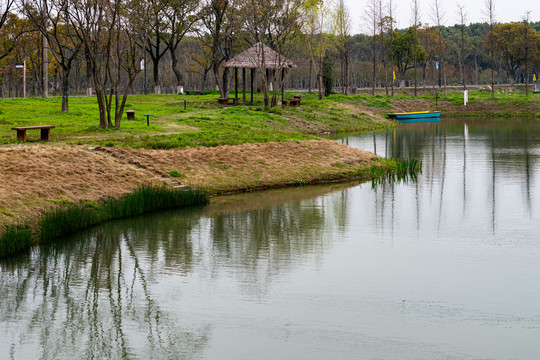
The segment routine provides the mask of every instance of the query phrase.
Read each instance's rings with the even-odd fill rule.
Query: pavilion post
[[[242,83],[243,101],[243,106],[247,105],[246,104],[246,67],[242,68]]]
[[[253,105],[254,101],[254,84],[255,72],[255,68],[252,68],[251,71],[250,87],[251,91],[251,105]]]
[[[238,105],[238,69],[239,68],[235,67],[234,75],[235,79],[235,105]]]

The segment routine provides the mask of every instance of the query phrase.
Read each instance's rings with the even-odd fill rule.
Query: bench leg
[[[41,129],[41,140],[46,141],[50,141],[50,129]]]
[[[17,140],[19,141],[26,142],[26,130],[17,130]]]

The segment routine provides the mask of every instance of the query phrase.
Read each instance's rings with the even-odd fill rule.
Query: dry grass
[[[110,196],[118,196],[134,190],[140,184],[152,181],[155,177],[149,173],[120,162],[96,152],[89,151],[82,147],[56,146],[40,145],[28,146],[0,147],[0,225],[27,222],[35,222],[41,209],[49,208],[60,202],[67,201],[98,200]]]
[[[157,174],[165,175],[172,171],[178,172],[183,176],[169,179],[184,185],[197,188],[203,188],[213,193],[265,188],[299,183],[299,179],[308,182],[344,177],[377,157],[372,153],[327,140],[312,140],[307,141],[255,144],[245,144],[237,146],[222,146],[210,148],[202,147],[196,148],[174,149],[166,151],[142,149],[110,148],[100,148],[96,149],[122,162],[126,162]]]
[[[204,147],[166,150],[158,150],[98,147],[92,151],[85,147],[56,146],[50,145],[14,146],[0,148],[0,231],[5,225],[20,223],[35,223],[41,211],[67,201],[96,201],[111,197],[117,197],[133,190],[143,183],[158,182],[202,188],[216,193],[283,186],[352,177],[357,169],[371,167],[371,160],[377,158],[374,154],[328,140],[294,141],[280,143],[246,144],[235,146]],[[173,171],[180,173],[180,177],[173,177],[167,174]]]

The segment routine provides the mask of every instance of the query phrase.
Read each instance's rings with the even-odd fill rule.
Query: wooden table
[[[49,125],[40,125],[38,126],[14,127],[10,129],[12,130],[16,130],[17,132],[17,140],[24,142],[26,142],[26,131],[29,130],[35,130],[40,129],[41,131],[41,140],[46,141],[50,141],[50,130],[54,128],[55,128],[55,126]]]

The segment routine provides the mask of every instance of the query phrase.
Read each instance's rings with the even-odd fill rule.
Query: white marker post
[[[26,62],[24,59],[23,63],[19,63],[15,64],[15,68],[22,68],[23,70],[23,98],[27,97],[26,96]]]
[[[466,106],[468,102],[468,90],[465,90],[464,93],[464,106]]]

